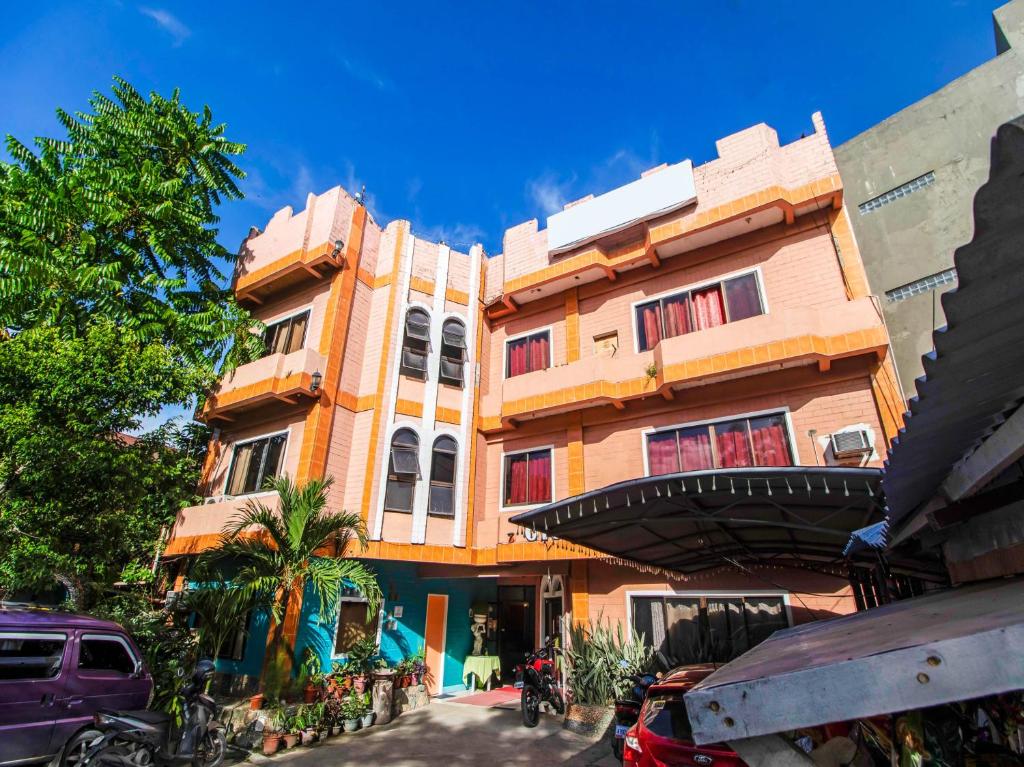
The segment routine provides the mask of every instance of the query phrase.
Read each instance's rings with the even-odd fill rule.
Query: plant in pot
[[[342,693],[352,688],[352,664],[347,661],[335,661],[333,665],[333,674],[338,681],[339,688]]]
[[[371,660],[376,654],[378,649],[374,637],[369,636],[355,643],[348,653],[348,659],[353,671],[353,690],[360,695],[365,692],[367,681],[366,675],[372,668]]]
[[[293,748],[300,740],[300,728],[302,721],[298,711],[298,706],[290,714],[285,711],[282,725],[284,748]]]
[[[383,658],[379,658],[374,662],[373,679],[384,679],[393,677],[395,670],[389,667],[387,661]]]
[[[373,710],[370,700],[370,693],[365,693],[361,699],[362,710],[361,719],[361,728],[367,728],[373,725],[376,714]]]
[[[312,704],[317,698],[320,691],[323,687],[324,676],[319,655],[310,645],[303,650],[303,658],[299,673],[299,679],[304,680],[303,689],[303,703]]]
[[[401,689],[409,686],[409,682],[408,675],[410,666],[407,660],[397,662],[394,669],[395,681],[394,687]]]
[[[283,740],[282,728],[283,730],[284,713],[280,706],[274,706],[269,709],[264,717],[264,728],[262,734],[262,747],[264,755],[272,755],[279,749]]]
[[[425,662],[424,656],[422,653],[418,653],[411,658],[413,675],[415,684],[422,684],[427,668]]]
[[[360,728],[362,713],[363,715],[361,696],[354,694],[350,694],[343,699],[342,704],[342,712],[344,728],[344,732],[354,732]]]
[[[324,720],[331,736],[335,736],[341,733],[342,729],[342,702],[340,697],[330,696],[324,703]]]

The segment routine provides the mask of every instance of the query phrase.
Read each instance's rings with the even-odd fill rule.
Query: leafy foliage
[[[600,616],[596,622],[573,624],[569,630],[569,647],[564,651],[568,662],[568,684],[574,703],[585,705],[605,705],[628,690],[628,675],[646,673],[650,668],[653,658],[653,652],[634,631],[627,640],[622,623],[617,623],[614,633],[608,623],[602,623]]]
[[[277,492],[279,503],[277,512],[267,507],[260,498],[250,498],[239,514],[228,524],[219,545],[202,556],[199,563],[200,570],[214,570],[229,563],[237,567],[231,581],[255,600],[274,605],[272,612],[275,624],[272,646],[268,648],[268,662],[276,663],[283,644],[283,618],[296,593],[301,597],[308,583],[319,602],[321,616],[333,612],[342,588],[353,587],[368,600],[368,614],[375,614],[381,602],[381,593],[373,571],[361,560],[317,555],[318,550],[330,545],[340,552],[354,539],[362,546],[366,541],[365,527],[359,514],[327,510],[327,493],[332,484],[332,479],[311,480],[300,486],[284,476],[268,481],[267,489]]]
[[[56,112],[67,138],[36,138],[36,153],[9,135],[6,146],[14,163],[0,163],[0,328],[55,327],[65,338],[80,335],[97,316],[115,322],[126,338],[144,345],[157,340],[167,346],[175,357],[211,370],[226,352],[233,364],[259,352],[259,338],[249,332],[253,320],[234,301],[216,261],[230,262],[236,257],[219,244],[215,207],[222,201],[241,197],[236,181],[245,175],[233,162],[246,148],[225,138],[225,125],[215,123],[209,107],[196,114],[184,106],[176,89],[168,99],[153,92],[147,99],[125,81],[116,77],[112,98],[95,91],[90,101],[91,113]]]
[[[202,371],[180,365],[163,343],[143,343],[121,333],[110,321],[88,325],[79,337],[65,338],[57,328],[31,328],[0,344],[0,591],[45,589],[57,578],[70,589],[77,607],[89,606],[117,581],[146,579],[162,527],[170,524],[179,508],[191,501],[209,437],[204,426],[169,424],[139,439],[124,434],[139,427],[139,418],[156,414],[164,404],[183,401],[206,379]]]
[[[228,581],[220,580],[215,582],[208,582],[186,592],[183,601],[183,608],[195,614],[194,627],[196,631],[199,652],[203,657],[216,658],[229,639],[237,633],[240,627],[244,627],[252,611],[265,607],[260,601]]]

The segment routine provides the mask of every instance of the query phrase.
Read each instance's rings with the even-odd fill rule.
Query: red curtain
[[[690,428],[679,432],[679,443],[682,466],[682,471],[690,471],[714,468],[714,464],[709,431],[707,427]]]
[[[672,337],[690,332],[689,299],[687,294],[668,298],[663,300],[664,310],[665,338]]]
[[[784,419],[778,415],[764,418],[751,419],[750,424],[753,447],[756,464],[760,466],[792,466],[792,458],[790,453]]]
[[[542,333],[532,336],[528,339],[529,343],[529,372],[546,369],[549,367],[549,337],[547,333]]]
[[[751,274],[725,281],[725,291],[728,304],[730,321],[736,321],[763,314],[755,276]]]
[[[648,437],[648,460],[651,475],[665,474],[679,471],[679,458],[677,444],[677,432],[672,431],[653,434]]]
[[[508,458],[507,468],[505,500],[506,505],[522,504],[528,502],[527,455],[519,455]]]
[[[661,338],[661,306],[659,302],[654,302],[637,308],[640,333],[640,343],[641,351],[651,349],[659,343]]]
[[[544,503],[551,500],[551,451],[539,451],[529,454],[529,488],[528,499],[530,503]]]
[[[508,357],[508,377],[519,375],[528,372],[528,339],[521,339],[515,341],[509,342],[507,351]]]
[[[747,467],[754,465],[745,422],[715,425],[716,440],[719,456],[719,463],[722,468]]]
[[[696,328],[705,329],[718,326],[725,322],[725,313],[720,289],[716,286],[692,293]]]

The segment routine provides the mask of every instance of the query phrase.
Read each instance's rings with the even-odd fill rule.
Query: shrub
[[[614,632],[609,624],[602,624],[600,616],[596,622],[578,623],[571,626],[569,630],[570,642],[565,654],[568,664],[568,684],[572,702],[583,705],[607,705],[618,695],[624,694],[628,689],[628,675],[648,672],[653,658],[653,651],[644,645],[643,637],[631,631],[628,642],[621,623],[617,624]]]

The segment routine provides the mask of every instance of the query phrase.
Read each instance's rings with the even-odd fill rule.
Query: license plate
[[[520,689],[524,687],[524,682],[520,681],[516,681],[513,685],[515,689]]]
[[[615,738],[624,738],[629,728],[629,725],[615,725]]]

